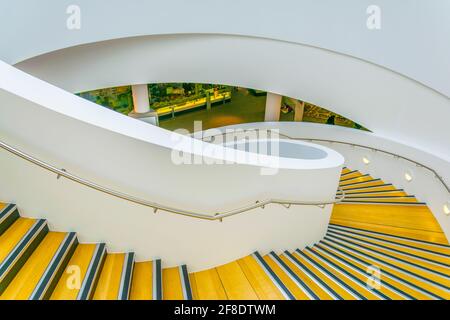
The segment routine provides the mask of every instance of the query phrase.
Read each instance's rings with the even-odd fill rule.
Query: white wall
[[[273,175],[261,175],[261,166],[251,158],[238,159],[227,165],[214,164],[178,165],[172,162],[171,149],[183,149],[171,138],[181,138],[187,142],[194,141],[189,137],[181,136],[108,110],[32,77],[10,66],[0,63],[0,136],[2,140],[34,156],[99,184],[148,200],[182,209],[211,213],[238,208],[258,200],[273,198],[301,201],[333,201],[343,160],[335,151],[318,146],[327,152],[329,157],[307,163],[291,161],[280,163],[279,171]],[[110,251],[135,250],[138,260],[162,257],[167,267],[186,262],[193,271],[225,263],[258,250],[262,251],[292,249],[317,242],[325,234],[331,207],[322,208],[305,206],[288,209],[273,205],[219,222],[201,221],[165,212],[154,214],[152,209],[121,200],[63,179],[57,180],[55,176],[0,149],[0,201],[16,203],[23,216],[48,218],[51,230],[78,232],[80,242],[106,242]],[[225,148],[197,141],[200,151],[196,149],[192,153],[199,154],[203,147],[220,150]],[[232,155],[244,152],[231,150],[222,160],[237,159]]]
[[[1,47],[0,58],[12,64],[48,52],[81,44],[128,37],[147,35],[192,33],[203,34],[231,34],[280,40],[322,48],[356,57],[385,67],[405,75],[450,96],[449,68],[450,44],[448,40],[450,32],[450,20],[448,16],[450,5],[448,0],[425,1],[421,0],[336,0],[253,0],[224,2],[219,0],[171,0],[169,5],[166,1],[148,0],[76,0],[43,0],[37,1],[15,0],[0,2],[0,38],[5,45]],[[79,30],[71,30],[66,27],[67,14],[65,9],[74,4],[81,8],[81,25]],[[369,30],[366,26],[368,15],[365,10],[371,5],[377,5],[381,10],[381,30]]]
[[[450,99],[414,81],[388,70],[351,57],[303,45],[258,38],[220,35],[175,35],[171,36],[151,36],[105,42],[71,48],[42,56],[19,64],[20,68],[68,91],[77,92],[90,89],[137,83],[182,82],[217,83],[260,89],[311,102],[343,115],[363,125],[379,135],[436,155],[450,161],[450,133],[448,122],[450,115]]]
[[[450,195],[445,188],[431,172],[412,163],[379,152],[375,152],[361,148],[333,143],[320,143],[335,150],[344,155],[346,166],[352,169],[356,169],[369,174],[376,178],[380,178],[389,183],[393,183],[398,188],[404,188],[406,192],[415,195],[419,200],[427,203],[440,225],[447,238],[450,239],[450,217],[443,212],[443,205],[450,200]],[[277,128],[280,132],[295,138],[308,138],[325,139],[346,142],[368,146],[394,153],[416,161],[433,169],[442,177],[446,184],[450,186],[450,166],[449,162],[432,154],[423,152],[419,150],[369,132],[362,131],[343,127],[302,122],[274,122],[270,123],[252,123],[223,127],[219,130],[238,128]],[[414,179],[408,183],[403,176],[406,171],[411,172]],[[362,161],[362,157],[368,157],[371,161],[369,165],[365,165]],[[210,136],[209,132],[205,130],[204,137]]]

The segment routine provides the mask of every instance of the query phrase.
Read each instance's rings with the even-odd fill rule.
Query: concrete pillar
[[[134,108],[134,112],[137,113],[145,113],[149,111],[150,111],[149,99],[148,88],[146,84],[141,84],[137,85],[132,85],[132,92]]]
[[[206,91],[206,103],[208,112],[210,109],[211,111],[211,101],[210,92],[208,91]]]
[[[304,108],[304,102],[302,101],[295,100],[294,111],[294,121],[301,121],[303,120]]]
[[[150,108],[149,97],[148,89],[147,84],[139,84],[137,85],[132,85],[132,93],[134,110],[129,114],[129,116],[154,125],[159,125],[159,121],[157,112]]]
[[[280,117],[280,112],[281,106],[282,96],[274,93],[267,92],[265,111],[265,121],[279,121]]]

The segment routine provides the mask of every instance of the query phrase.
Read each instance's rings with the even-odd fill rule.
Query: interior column
[[[267,92],[265,111],[265,121],[279,121],[280,117],[280,112],[282,99],[282,95],[280,95],[273,93]]]

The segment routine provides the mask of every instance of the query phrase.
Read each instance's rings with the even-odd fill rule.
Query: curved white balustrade
[[[300,143],[324,152],[326,156],[319,159],[298,159],[286,158],[277,163],[274,155],[253,154],[203,142],[158,128],[103,108],[24,73],[4,63],[0,63],[0,139],[36,157],[101,185],[159,203],[190,210],[211,212],[229,210],[261,199],[274,198],[302,201],[333,201],[344,159],[336,152],[322,146]],[[163,257],[168,266],[189,263],[193,271],[225,263],[248,254],[257,249],[262,251],[292,249],[312,244],[321,239],[327,228],[331,207],[294,206],[289,209],[276,205],[268,205],[263,209],[257,209],[226,219],[222,223],[192,219],[160,211],[155,215],[151,209],[118,199],[64,179],[56,179],[55,175],[0,150],[0,172],[2,179],[0,186],[0,201],[16,202],[23,215],[48,218],[52,230],[77,231],[81,242],[105,241],[111,251],[135,250],[139,260]],[[178,165],[175,160],[180,151],[195,163]]]

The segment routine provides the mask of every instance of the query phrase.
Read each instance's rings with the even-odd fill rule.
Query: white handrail
[[[225,218],[235,215],[257,208],[263,208],[269,204],[279,204],[288,208],[292,205],[310,205],[322,207],[329,204],[338,203],[345,199],[345,191],[339,187],[340,195],[334,201],[320,202],[297,201],[278,199],[272,199],[260,200],[242,207],[227,211],[218,212],[211,214],[201,213],[172,207],[160,204],[133,196],[128,194],[105,187],[70,173],[64,169],[58,168],[23,152],[12,146],[0,141],[0,147],[5,150],[17,156],[42,168],[56,174],[58,178],[63,177],[88,187],[107,194],[138,204],[153,208],[155,213],[159,210],[165,211],[176,214],[206,220],[217,220],[221,221]]]
[[[447,185],[442,176],[441,176],[433,169],[421,163],[403,156],[387,151],[380,149],[376,148],[348,142],[335,140],[326,139],[308,138],[296,138],[277,132],[275,134],[288,139],[305,141],[314,142],[321,142],[334,143],[352,146],[353,147],[357,147],[367,149],[373,151],[379,152],[390,155],[396,158],[402,159],[409,162],[413,163],[417,166],[429,170],[440,182],[449,194],[450,192],[450,187]],[[271,129],[249,128],[251,129],[243,129],[243,131],[263,131],[263,130],[271,132]],[[214,137],[219,136],[223,136],[227,134],[227,132],[222,132],[224,133],[203,137],[202,139]]]

